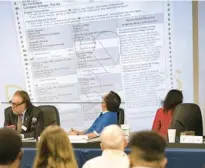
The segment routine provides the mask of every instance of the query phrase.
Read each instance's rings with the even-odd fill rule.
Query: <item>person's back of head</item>
[[[53,168],[77,168],[77,164],[74,155],[73,149],[68,137],[66,133],[63,129],[58,126],[50,126],[45,129],[41,135],[40,139],[37,146],[38,150],[34,163],[34,168],[44,167]]]
[[[115,92],[114,91],[110,91],[111,94],[113,94],[119,103],[120,105],[121,103],[121,99],[119,95]]]
[[[176,106],[182,103],[183,101],[183,95],[181,91],[179,90],[173,89],[169,91],[166,96],[164,101],[163,102],[163,107],[165,111],[166,112],[170,110],[173,112]]]
[[[112,125],[105,127],[102,132],[100,136],[101,142],[101,146],[102,150],[111,149],[116,150],[120,150],[124,151],[125,146],[126,148],[127,143],[123,130],[117,125]]]
[[[166,143],[165,139],[155,132],[143,131],[133,134],[133,135],[129,143],[129,145],[131,148],[130,158],[131,160],[131,165],[134,167],[139,167],[141,166],[153,168],[165,168],[167,161],[165,154]]]
[[[106,107],[108,111],[114,112],[118,112],[119,111],[120,103],[121,105],[121,100],[120,96],[115,92],[111,91],[109,93],[104,96],[104,102],[106,103]]]
[[[1,128],[0,131],[0,167],[8,166],[8,167],[12,168],[16,168],[20,167],[20,163],[22,156],[22,152],[21,150],[22,146],[22,142],[20,137],[17,133],[17,132],[9,128]]]

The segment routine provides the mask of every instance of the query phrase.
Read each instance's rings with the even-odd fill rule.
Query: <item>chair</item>
[[[179,104],[176,108],[173,114],[172,120],[170,128],[175,129],[176,129],[176,135],[179,136],[180,136],[181,132],[188,131],[194,131],[195,133],[195,135],[203,136],[203,132],[202,117],[200,108],[197,104],[189,103],[185,103],[183,104]]]
[[[119,108],[119,110],[117,114],[118,124],[120,125],[124,124],[124,119],[125,115],[124,110],[125,109]]]
[[[55,106],[47,105],[40,105],[42,106],[38,106],[43,113],[44,117],[44,126],[46,127],[50,125],[59,125],[60,127],[60,120],[59,113],[56,107]]]

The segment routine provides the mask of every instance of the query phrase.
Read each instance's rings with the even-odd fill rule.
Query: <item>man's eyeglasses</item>
[[[12,106],[17,107],[25,103],[24,102],[24,101],[20,103],[15,103],[11,101],[8,102],[12,105]]]

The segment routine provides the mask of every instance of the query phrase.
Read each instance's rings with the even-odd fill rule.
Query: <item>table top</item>
[[[187,143],[187,144],[174,143],[172,144],[168,144],[168,148],[180,148],[184,149],[182,148],[191,149],[205,149],[205,144],[191,144]],[[100,142],[91,142],[87,143],[74,143],[72,144],[74,148],[100,148]],[[36,142],[23,142],[23,148],[36,148]]]

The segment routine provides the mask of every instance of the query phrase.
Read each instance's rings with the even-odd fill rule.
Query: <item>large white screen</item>
[[[121,96],[123,100],[122,108],[125,108],[126,116],[126,122],[130,125],[133,130],[150,129],[154,115],[156,111],[168,90],[172,88],[177,88],[183,90],[185,102],[194,102],[193,68],[192,25],[192,2],[169,2],[161,1],[157,2],[151,1],[100,2],[72,3],[65,1],[43,1],[35,1],[32,3],[23,3],[19,2],[0,2],[0,40],[1,38],[0,50],[1,58],[0,75],[1,79],[0,86],[0,98],[3,102],[7,102],[11,97],[14,91],[20,88],[27,90],[35,104],[54,104],[59,108],[62,126],[67,129],[71,127],[85,128],[89,126],[100,112],[100,104],[102,95],[111,90],[118,92]],[[1,122],[3,122],[3,109],[7,106],[3,103],[0,107],[1,113]]]

